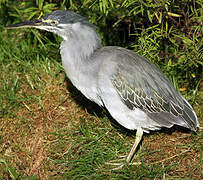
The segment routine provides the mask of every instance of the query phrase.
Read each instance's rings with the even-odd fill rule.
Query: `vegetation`
[[[5,30],[4,26],[25,20],[41,17],[45,14],[57,9],[71,9],[89,18],[92,23],[96,24],[104,45],[116,45],[129,48],[153,61],[171,80],[174,85],[189,101],[193,105],[202,127],[203,121],[203,91],[202,72],[203,59],[202,36],[202,23],[203,15],[201,11],[203,7],[201,0],[181,0],[177,1],[167,0],[163,1],[157,0],[85,0],[81,1],[63,0],[24,0],[20,1],[0,0],[0,140],[0,179],[94,179],[99,178],[104,179],[170,179],[179,178],[202,179],[201,169],[202,165],[202,132],[195,134],[188,131],[175,128],[145,135],[141,146],[134,160],[142,162],[141,166],[131,166],[119,171],[107,171],[113,167],[106,166],[105,162],[116,159],[121,155],[127,155],[134,141],[135,133],[124,129],[115,123],[109,116],[105,109],[100,109],[83,97],[71,84],[67,79],[61,64],[59,49],[61,39],[50,33],[33,29]]]

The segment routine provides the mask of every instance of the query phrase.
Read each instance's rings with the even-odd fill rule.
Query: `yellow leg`
[[[136,150],[141,140],[143,135],[143,131],[142,128],[138,128],[136,134],[136,138],[132,148],[131,149],[125,161],[126,162],[118,163],[114,163],[113,161],[105,163],[109,165],[112,165],[119,166],[110,170],[115,170],[122,169],[123,167],[123,166],[131,164],[135,164],[137,163],[132,163],[133,158]]]
[[[138,128],[136,134],[136,138],[132,148],[131,148],[130,152],[127,157],[126,160],[127,166],[133,159],[133,157],[137,148],[137,147],[139,144],[141,140],[143,135],[143,131],[142,128]]]

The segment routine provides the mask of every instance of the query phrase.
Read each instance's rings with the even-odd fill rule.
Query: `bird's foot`
[[[110,171],[117,170],[119,170],[126,166],[139,165],[142,163],[140,162],[134,162],[128,163],[126,160],[126,158],[122,158],[117,160],[112,160],[108,162],[104,163],[111,166],[117,166],[114,168],[110,169]]]
[[[106,163],[106,164],[116,166],[118,166],[110,170],[117,170],[121,169],[125,166],[132,165],[138,165],[142,164],[138,162],[137,164],[136,162],[134,163],[132,162],[134,157],[135,152],[137,148],[137,147],[141,140],[143,135],[143,130],[140,128],[137,129],[137,130],[135,142],[133,145],[133,146],[130,151],[130,153],[126,156],[128,157],[123,156],[121,157],[125,157],[118,160],[113,160]],[[120,162],[121,161],[123,162]]]

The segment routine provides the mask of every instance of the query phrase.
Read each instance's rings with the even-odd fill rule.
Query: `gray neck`
[[[77,66],[85,66],[89,64],[90,58],[96,49],[100,48],[101,46],[101,41],[98,35],[93,28],[79,23],[78,23],[71,25],[71,31],[68,35],[67,33],[68,38],[63,40],[63,41],[60,48],[62,57],[63,64],[66,65],[71,65],[71,68],[82,68]]]
[[[96,90],[91,90],[91,88],[96,88],[96,75],[97,71],[98,73],[99,66],[99,62],[92,58],[93,54],[96,49],[101,48],[101,41],[98,35],[93,28],[86,25],[82,25],[78,23],[71,26],[71,33],[68,34],[67,38],[64,38],[64,39],[61,45],[60,50],[62,58],[62,62],[67,75],[75,87],[77,87],[85,96],[89,98],[88,92],[89,93],[94,91]],[[92,93],[91,96],[93,96]]]

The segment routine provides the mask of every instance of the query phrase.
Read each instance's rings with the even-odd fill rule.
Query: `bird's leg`
[[[126,163],[129,164],[131,162],[132,162],[135,152],[141,140],[143,135],[143,131],[142,128],[138,128],[136,134],[136,138],[132,148],[131,148],[130,152],[127,157],[126,159]]]
[[[134,164],[138,165],[140,163],[131,163],[133,159],[135,152],[141,140],[143,135],[143,131],[142,128],[138,128],[136,134],[136,138],[132,148],[131,149],[124,163],[114,163],[111,161],[112,162],[108,162],[105,164],[114,165],[118,166],[118,167],[111,169],[113,170],[122,169],[124,165],[130,165],[128,164],[134,165]]]

